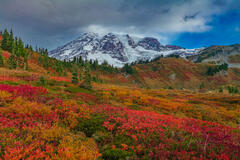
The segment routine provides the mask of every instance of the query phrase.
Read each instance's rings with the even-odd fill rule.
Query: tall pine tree
[[[2,54],[2,50],[0,48],[0,67],[3,67],[4,66],[4,62]]]
[[[9,34],[8,32],[5,28],[2,39],[2,49],[4,50],[8,50]]]
[[[82,82],[81,87],[85,88],[86,89],[92,89],[91,82],[90,68],[90,64],[87,62],[86,62],[84,75],[83,84]]]
[[[17,67],[16,59],[14,55],[12,53],[8,60],[8,64],[10,69],[16,69]]]
[[[7,45],[7,51],[11,52],[13,47],[14,41],[13,31],[11,29],[10,33]]]
[[[75,73],[72,73],[72,83],[74,84],[78,84],[78,77],[77,72],[73,72]]]

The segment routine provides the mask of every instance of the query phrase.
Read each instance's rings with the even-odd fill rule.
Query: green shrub
[[[152,66],[152,70],[154,71],[158,71],[159,69],[159,67],[157,66]]]
[[[8,60],[8,63],[9,69],[16,69],[17,68],[17,64],[16,59],[14,55],[11,55]]]
[[[126,157],[131,157],[133,154],[130,152],[125,151],[120,149],[107,149],[109,150],[105,150],[102,154],[102,158],[105,160],[125,160],[128,158]]]
[[[171,86],[169,86],[168,89],[173,90],[173,87]]]
[[[44,77],[45,76],[41,76],[39,80],[39,84],[42,86],[46,86],[47,83]]]
[[[71,87],[67,87],[66,86],[65,91],[72,93],[93,93],[91,91],[86,89],[75,86]]]
[[[5,149],[6,144],[0,142],[0,159],[3,159],[3,155],[5,154],[4,151],[5,153],[4,147]]]
[[[228,87],[228,92],[232,94],[238,94],[239,92],[238,88],[237,87],[229,86]]]
[[[219,93],[223,93],[223,88],[221,86],[219,89]]]
[[[4,60],[2,55],[2,51],[0,47],[0,67],[3,67],[4,65]]]
[[[79,86],[82,88],[84,88],[90,90],[92,89],[91,82],[91,78],[92,80],[90,73],[89,67],[86,67],[85,69],[83,83]]]
[[[123,73],[124,72],[128,74],[133,74],[137,72],[137,70],[135,68],[128,64],[125,64],[123,68],[121,69]]]
[[[76,131],[80,131],[85,133],[86,135],[86,136],[90,137],[95,133],[97,132],[95,131],[105,131],[105,127],[104,129],[103,124],[105,119],[105,115],[97,114],[95,114],[91,116],[91,118],[86,120],[86,119],[79,118],[78,121],[78,123],[74,130]]]
[[[225,64],[219,65],[208,67],[208,69],[206,73],[207,75],[212,76],[217,73],[223,70],[226,71],[228,70],[228,64],[224,63]]]
[[[120,134],[116,134],[118,135],[115,135],[114,139],[114,143],[117,147],[121,147],[121,144],[125,144],[130,145],[134,144],[134,140],[130,137],[125,135]]]
[[[108,144],[112,142],[113,140],[113,136],[110,132],[106,131],[96,131],[92,136],[96,142],[97,142],[99,146],[103,146]]]
[[[78,77],[77,72],[73,72],[75,73],[72,73],[72,83],[74,84],[78,84]]]

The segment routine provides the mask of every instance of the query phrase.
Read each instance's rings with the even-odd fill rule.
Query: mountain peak
[[[185,49],[181,47],[168,45],[166,46],[162,45],[156,38],[152,37],[146,37],[142,38],[132,37],[128,34],[123,35],[115,34],[110,32],[104,35],[99,36],[101,35],[91,32],[81,34],[79,38],[69,43],[50,52],[49,55],[60,60],[73,60],[74,57],[80,57],[80,55],[83,59],[90,60],[98,60],[99,63],[106,61],[111,65],[118,67],[122,67],[124,64],[138,61],[142,61],[151,60],[156,58],[160,56],[166,56],[171,54],[175,54],[179,55],[183,57],[190,55],[194,55],[199,53],[199,49]]]

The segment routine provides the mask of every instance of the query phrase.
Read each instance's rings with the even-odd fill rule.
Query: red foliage
[[[77,98],[78,97],[82,97],[80,98],[86,102],[96,102],[97,101],[97,97],[93,95],[86,93],[76,93]]]
[[[21,76],[17,77],[21,80],[28,81],[35,81],[39,79],[39,75],[33,74],[32,75],[26,76]]]
[[[29,82],[31,81],[35,81],[39,79],[39,76],[37,75],[31,74],[33,75],[25,76],[17,76],[19,77],[6,76],[0,75],[0,81],[8,81],[15,82],[21,80]]]
[[[115,134],[119,134],[129,136],[135,141],[135,145],[142,145],[148,152],[150,157],[154,159],[167,159],[175,157],[182,157],[179,159],[195,159],[201,157],[204,159],[212,159],[213,157],[223,159],[235,159],[240,156],[240,135],[234,132],[235,129],[215,123],[209,122],[188,118],[177,118],[173,116],[159,114],[152,112],[132,110],[131,109],[106,106],[96,106],[94,108],[95,112],[104,112],[107,116],[107,118],[103,125],[110,131]],[[215,153],[212,155],[209,153]]]
[[[40,121],[48,126],[51,126],[51,124],[57,121],[58,117],[57,113],[55,111],[51,111],[50,113],[42,115],[43,114],[36,113],[30,114],[12,113],[8,113],[0,114],[0,127],[3,128],[9,128],[13,127],[16,128],[20,128],[22,129],[26,127],[31,127],[37,126],[38,122]],[[19,107],[21,107],[20,105]]]
[[[4,51],[3,50],[2,55],[4,58],[9,58],[10,57],[10,53],[8,52]]]
[[[7,76],[2,76],[1,74],[0,79],[0,81],[10,81],[15,82],[19,80],[13,77]]]
[[[209,82],[214,81],[219,82],[217,83],[223,85],[227,83],[227,80],[220,76],[211,76],[213,77],[209,77],[208,80]]]
[[[50,77],[50,79],[58,81],[70,82],[72,81],[68,78],[62,77]]]
[[[14,159],[30,159],[28,160],[37,159],[50,159],[54,157],[54,146],[46,144],[43,144],[45,143],[41,141],[37,141],[28,145],[23,145],[18,142],[15,145],[15,147],[6,147],[5,150],[5,154],[3,155],[3,159],[7,160]]]
[[[35,87],[28,85],[22,85],[14,86],[3,84],[0,85],[0,90],[5,91],[6,91],[13,94],[16,98],[16,96],[20,96],[29,98],[33,98],[37,96],[37,95],[41,95],[49,93],[48,92],[45,88],[41,87]]]
[[[190,72],[185,72],[184,75],[184,80],[190,80],[192,76],[193,78],[194,76],[194,74]]]

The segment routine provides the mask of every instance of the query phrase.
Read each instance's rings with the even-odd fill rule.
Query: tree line
[[[24,46],[24,45],[23,41],[19,38],[14,36],[12,29],[9,33],[7,29],[5,29],[4,32],[1,32],[2,38],[1,48],[6,51],[7,51],[11,54],[7,62],[9,68],[11,69],[15,69],[19,67],[24,68],[24,70],[27,70],[28,68],[28,60],[30,57],[33,51],[32,46],[30,45]],[[3,58],[1,53],[0,62],[3,67]]]

